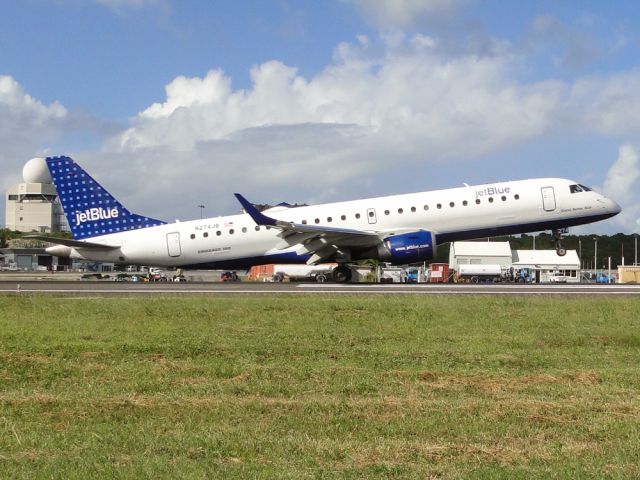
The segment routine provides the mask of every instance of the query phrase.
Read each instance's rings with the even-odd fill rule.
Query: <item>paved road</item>
[[[0,282],[0,294],[39,293],[80,296],[165,295],[225,295],[248,294],[346,294],[361,295],[390,294],[413,295],[534,295],[571,296],[595,295],[618,296],[640,296],[640,285],[524,285],[500,284],[496,285],[414,284],[334,284],[292,283],[171,283],[146,284],[105,282],[54,282],[39,281],[35,282]]]

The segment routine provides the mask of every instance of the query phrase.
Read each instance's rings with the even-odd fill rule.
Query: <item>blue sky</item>
[[[607,191],[625,207],[625,214],[590,230],[638,231],[640,167],[640,27],[640,1],[563,1],[514,2],[469,0],[201,1],[191,0],[0,0],[0,160],[8,172],[1,187],[20,181],[20,168],[29,157],[70,153],[133,210],[169,220],[199,217],[198,204],[205,204],[210,215],[235,212],[238,208],[231,194],[240,190],[257,202],[299,201],[319,202],[537,176],[566,176]]]

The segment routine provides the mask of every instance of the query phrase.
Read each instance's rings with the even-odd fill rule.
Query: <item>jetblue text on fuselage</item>
[[[496,195],[510,192],[510,187],[491,186],[480,190],[476,190],[476,198],[483,196]]]
[[[92,221],[109,219],[118,218],[119,212],[117,208],[105,209],[101,207],[94,207],[81,212],[82,211],[75,211],[75,222],[76,226],[88,221]]]

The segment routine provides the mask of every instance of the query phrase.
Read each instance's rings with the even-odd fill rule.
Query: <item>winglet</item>
[[[276,220],[263,214],[257,210],[258,209],[239,193],[234,193],[235,196],[241,204],[244,209],[251,217],[257,225],[276,226],[277,222]]]

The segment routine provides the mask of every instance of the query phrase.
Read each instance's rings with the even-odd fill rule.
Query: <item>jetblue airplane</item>
[[[254,265],[274,263],[338,263],[333,275],[337,281],[349,281],[351,274],[348,264],[359,259],[375,259],[401,265],[426,261],[433,258],[438,244],[460,240],[547,230],[553,231],[559,256],[566,253],[559,240],[568,227],[604,220],[620,213],[621,209],[616,202],[574,181],[557,178],[545,178],[514,181],[309,206],[292,207],[285,204],[261,211],[240,194],[234,194],[245,211],[241,214],[183,222],[169,223],[130,212],[68,156],[44,158],[73,234],[74,240],[37,236],[32,237],[59,244],[46,250],[53,255],[87,260],[191,269],[247,269]]]

